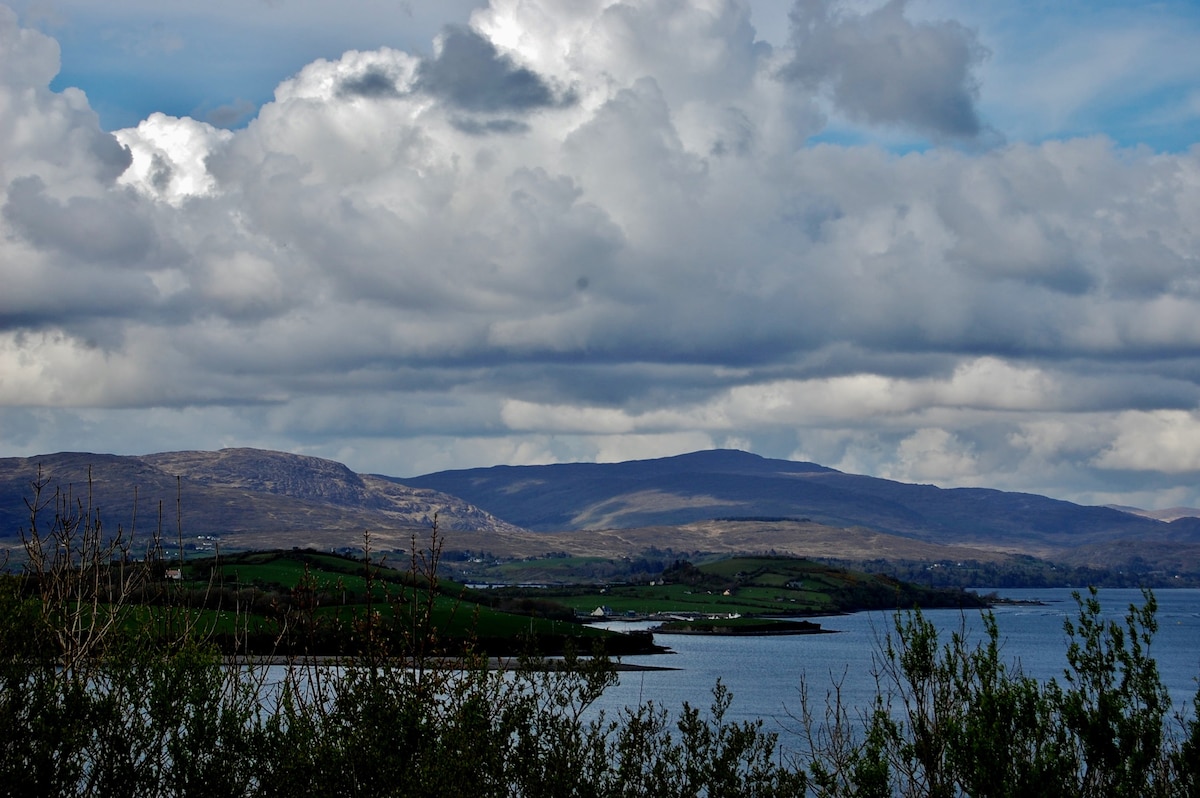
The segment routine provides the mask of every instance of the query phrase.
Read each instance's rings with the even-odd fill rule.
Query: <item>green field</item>
[[[518,611],[507,611],[500,598],[486,591],[471,591],[458,582],[438,580],[435,584],[418,574],[349,558],[303,550],[240,553],[220,558],[195,559],[182,567],[179,579],[166,577],[174,568],[159,567],[160,575],[129,599],[124,622],[172,640],[185,627],[229,652],[334,655],[360,653],[369,646],[399,657],[416,648],[452,655],[472,650],[500,657],[521,653],[558,654],[569,644],[586,654],[599,642],[612,654],[649,653],[653,646],[647,636],[621,635],[575,622],[574,614],[564,607],[537,601],[506,602]]]
[[[581,613],[590,613],[599,607],[607,607],[617,614],[691,613],[757,615],[815,615],[867,609],[908,609],[914,607],[983,606],[983,600],[957,590],[936,590],[918,587],[881,576],[840,569],[809,560],[781,557],[742,557],[721,560],[696,566],[679,562],[652,585],[610,585],[603,588],[558,588],[541,591],[547,596]]]

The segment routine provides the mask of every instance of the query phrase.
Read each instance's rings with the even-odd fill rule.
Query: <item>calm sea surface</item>
[[[781,732],[781,741],[786,745],[799,724],[790,716],[800,714],[800,681],[807,681],[810,698],[821,701],[835,682],[840,682],[843,701],[854,707],[867,707],[874,695],[873,658],[883,636],[892,628],[892,613],[873,612],[816,619],[835,634],[764,637],[657,636],[656,640],[675,651],[670,655],[624,658],[625,662],[678,668],[668,672],[622,672],[620,684],[606,693],[600,705],[610,714],[625,706],[650,699],[675,711],[685,702],[707,708],[714,683],[718,678],[733,692],[732,719],[764,718],[767,728]],[[1067,641],[1062,622],[1077,613],[1070,589],[999,590],[1004,598],[1044,601],[1044,606],[1003,606],[994,608],[1006,662],[1018,662],[1025,673],[1043,680],[1055,678],[1062,684]],[[1150,649],[1176,708],[1191,704],[1200,674],[1200,590],[1157,590],[1159,630]],[[965,627],[977,637],[982,627],[979,611],[934,610],[925,612],[948,640],[951,632]],[[1106,617],[1120,620],[1131,603],[1143,603],[1138,590],[1105,589],[1098,596]],[[630,628],[614,623],[609,628]]]

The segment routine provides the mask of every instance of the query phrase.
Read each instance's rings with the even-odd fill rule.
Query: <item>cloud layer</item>
[[[745,2],[494,0],[465,26],[448,26],[425,54],[382,48],[313,62],[281,84],[248,127],[232,132],[160,113],[110,136],[79,90],[51,91],[59,46],[0,8],[0,445],[13,454],[60,449],[131,451],[258,445],[329,455],[360,469],[405,474],[486,463],[628,458],[726,444],[900,479],[1021,489],[1078,499],[1154,505],[1197,503],[1195,440],[1200,439],[1200,148],[1174,153],[1118,146],[1104,136],[1003,145],[978,106],[979,79],[989,53],[971,27],[948,19],[917,19],[903,1],[865,9],[812,0],[795,3],[787,45],[766,44]],[[833,114],[861,126],[924,138],[928,145],[902,155],[874,145],[816,143]]]

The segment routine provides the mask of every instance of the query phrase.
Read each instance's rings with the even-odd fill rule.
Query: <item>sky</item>
[[[1200,507],[1200,6],[1192,2],[889,0],[354,0],[337,4],[314,0],[0,0],[0,149],[0,457],[68,450],[128,454],[247,445],[334,458],[358,471],[403,476],[474,466],[637,459],[724,446],[909,482],[1027,491],[1084,503]]]

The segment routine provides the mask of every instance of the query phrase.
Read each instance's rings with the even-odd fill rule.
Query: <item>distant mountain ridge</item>
[[[709,450],[671,457],[622,463],[513,466],[447,471],[400,480],[403,484],[448,492],[524,528],[541,531],[685,524],[721,517],[759,517],[804,518],[823,524],[843,527],[858,526],[933,543],[967,545],[1023,552],[1048,552],[1127,539],[1146,539],[1177,544],[1200,544],[1200,531],[1188,519],[1167,523],[1111,508],[1084,506],[1036,495],[979,488],[940,488],[843,473],[817,464],[770,459],[741,451]]]

